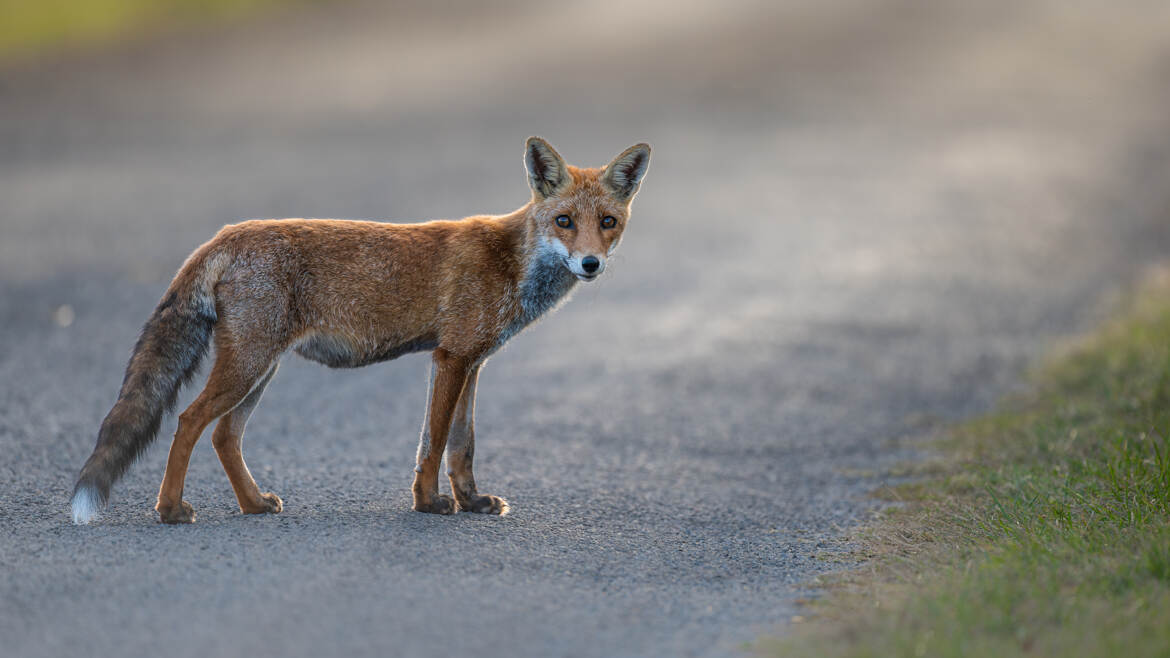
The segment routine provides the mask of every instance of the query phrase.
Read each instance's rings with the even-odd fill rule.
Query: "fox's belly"
[[[360,345],[346,337],[334,334],[313,333],[305,337],[296,344],[293,349],[304,358],[321,363],[332,368],[354,368],[394,359],[405,354],[433,350],[437,347],[437,339],[428,336],[416,337],[404,340],[389,340],[374,344]]]

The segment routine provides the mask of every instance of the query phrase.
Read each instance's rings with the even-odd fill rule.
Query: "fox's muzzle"
[[[597,278],[605,269],[605,263],[604,258],[592,255],[588,255],[578,258],[569,258],[566,263],[571,272],[581,281],[591,281]]]

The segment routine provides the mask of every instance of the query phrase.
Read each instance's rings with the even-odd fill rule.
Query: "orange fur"
[[[149,408],[153,398],[134,388],[136,381],[156,381],[156,371],[182,370],[185,378],[194,366],[172,367],[164,362],[167,343],[196,342],[174,318],[213,318],[216,359],[203,392],[180,416],[156,507],[164,522],[192,522],[195,513],[181,495],[191,451],[208,424],[220,418],[212,439],[244,513],[281,512],[282,501],[272,493],[261,493],[245,465],[240,446],[245,423],[286,350],[335,367],[357,367],[426,349],[433,352],[432,389],[421,438],[413,490],[416,511],[505,513],[504,499],[478,493],[473,476],[475,383],[481,364],[513,335],[561,302],[577,283],[600,274],[628,221],[630,205],[649,161],[649,147],[641,143],[625,151],[603,169],[569,167],[544,139],[529,138],[525,155],[534,197],[514,213],[408,225],[336,220],[258,220],[227,226],[188,258],[147,327],[129,367],[121,396],[105,422],[95,451],[80,477],[74,499],[74,517],[81,522],[89,520],[77,502],[94,491],[103,503],[127,456],[141,450],[142,432],[122,428],[133,402]],[[448,465],[454,500],[438,492],[438,469],[449,435]],[[183,378],[168,377],[176,390]]]

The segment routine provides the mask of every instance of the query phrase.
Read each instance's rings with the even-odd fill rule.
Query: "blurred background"
[[[1167,254],[1170,201],[1170,5],[1164,2],[753,1],[423,2],[228,0],[0,0],[0,452],[0,545],[0,632],[21,656],[91,650],[157,654],[159,623],[170,627],[176,656],[240,650],[283,655],[418,650],[431,645],[492,655],[723,655],[787,619],[845,533],[874,505],[865,494],[888,479],[888,467],[914,453],[905,439],[988,408],[1051,341],[1093,325],[1109,297]],[[136,332],[186,255],[224,224],[255,217],[329,217],[409,221],[511,211],[528,200],[521,146],[529,134],[545,136],[573,164],[599,167],[631,143],[650,141],[655,153],[619,253],[603,279],[498,356],[480,379],[480,488],[512,499],[514,515],[489,522],[420,518],[405,511],[427,365],[423,356],[356,372],[333,372],[289,358],[249,426],[249,457],[261,485],[285,497],[284,515],[241,520],[208,441],[196,450],[187,492],[201,519],[188,533],[150,525],[165,449],[155,448],[119,487],[103,527],[68,528],[65,498],[114,396]],[[471,626],[436,626],[435,609],[469,621]]]

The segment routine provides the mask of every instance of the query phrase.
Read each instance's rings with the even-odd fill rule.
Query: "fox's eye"
[[[573,225],[573,221],[569,216],[565,215],[561,215],[556,218],[556,223],[559,227],[567,229],[571,228]]]
[[[615,218],[611,216],[606,216],[601,220],[601,224],[602,228],[610,229],[615,227],[617,222]]]

